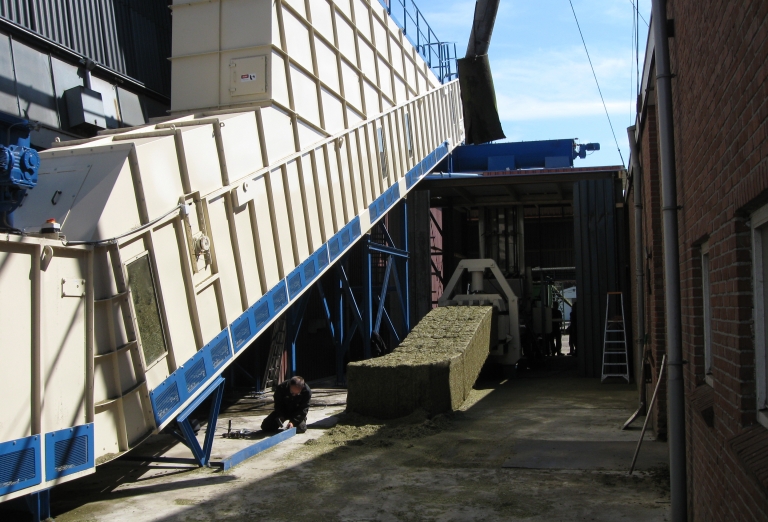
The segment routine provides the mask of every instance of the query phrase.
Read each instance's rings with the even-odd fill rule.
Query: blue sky
[[[501,0],[489,53],[500,115],[505,134],[510,141],[571,138],[578,138],[580,142],[600,142],[602,150],[575,162],[575,166],[620,165],[622,161],[616,147],[568,0]],[[635,72],[632,0],[572,0],[616,134],[625,164],[629,159],[626,128],[634,122]],[[414,0],[441,41],[456,41],[459,56],[465,53],[474,11],[475,0]],[[648,32],[646,24],[640,19],[640,63],[641,73]],[[651,0],[639,0],[640,15],[650,22]]]

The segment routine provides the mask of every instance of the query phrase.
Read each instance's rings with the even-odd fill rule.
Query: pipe
[[[668,402],[668,436],[670,456],[670,485],[672,522],[683,522],[687,521],[687,501],[684,390],[682,364],[681,313],[677,203],[674,146],[671,78],[667,29],[666,0],[652,0],[653,29],[654,33],[657,94],[657,110],[659,121],[659,147],[661,159],[663,235],[665,288],[666,327]]]
[[[642,174],[635,136],[636,126],[627,127],[631,156],[633,189],[634,217],[635,251],[636,305],[637,314],[636,337],[636,344],[640,355],[644,355],[645,340],[644,293],[644,283],[642,227]],[[639,378],[639,403],[643,404],[643,379]],[[638,367],[642,368],[642,357]]]

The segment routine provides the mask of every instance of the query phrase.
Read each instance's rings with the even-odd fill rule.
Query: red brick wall
[[[754,347],[752,317],[751,241],[748,224],[749,212],[768,200],[768,3],[764,0],[669,0],[667,17],[675,19],[675,37],[670,39],[674,120],[679,218],[683,345],[685,368],[688,468],[690,520],[768,521],[768,490],[758,477],[764,476],[768,463],[751,462],[745,455],[756,452],[768,452],[768,430],[755,424]],[[704,384],[703,309],[699,244],[709,240],[713,376],[713,385]],[[653,151],[648,149],[650,164],[643,162],[645,186],[653,193],[655,176],[648,171],[654,166]],[[758,434],[747,450],[735,451],[731,445],[750,430]],[[663,345],[663,321],[649,329],[657,354]],[[662,295],[663,275],[656,271],[656,256],[654,248],[653,272],[654,297]],[[647,141],[653,141],[654,124],[649,110]],[[645,208],[646,224],[658,231],[649,210]],[[651,315],[664,307],[652,300]],[[643,143],[644,161],[647,144]]]
[[[660,371],[662,358],[665,352],[665,317],[661,203],[660,182],[660,161],[658,149],[658,132],[655,106],[649,106],[641,132],[640,149],[642,169],[642,208],[645,287],[645,315],[647,339],[652,380],[645,391],[648,402],[652,396]],[[651,425],[658,438],[665,438],[667,426],[666,391],[666,378],[659,387],[657,403],[652,412]]]

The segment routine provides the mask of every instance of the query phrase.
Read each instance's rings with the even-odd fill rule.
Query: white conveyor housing
[[[219,0],[173,3],[172,116],[145,126],[105,132],[91,139],[61,143],[42,153],[39,182],[15,214],[15,225],[28,234],[0,236],[0,395],[6,399],[0,404],[0,501],[41,490],[95,471],[94,466],[121,455],[173,421],[235,358],[464,138],[458,82],[441,84],[414,47],[377,0]],[[34,235],[49,217],[61,224],[62,238]]]

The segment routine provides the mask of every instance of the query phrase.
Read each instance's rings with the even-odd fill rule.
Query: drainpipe
[[[687,522],[687,500],[683,368],[681,330],[681,314],[677,202],[674,148],[671,78],[667,29],[666,0],[653,0],[652,4],[657,92],[657,108],[659,120],[659,138],[662,178],[663,232],[665,288],[668,405],[668,436],[670,456],[670,486],[672,522]]]
[[[640,156],[637,147],[635,136],[636,126],[627,127],[633,169],[632,170],[634,213],[635,252],[636,304],[637,315],[636,338],[636,344],[641,357],[639,366],[642,370],[642,356],[644,355],[645,337],[644,294],[644,280],[642,228],[642,207],[641,188],[642,184],[641,169],[639,161]],[[642,378],[640,378],[638,387],[640,404],[644,403]]]

